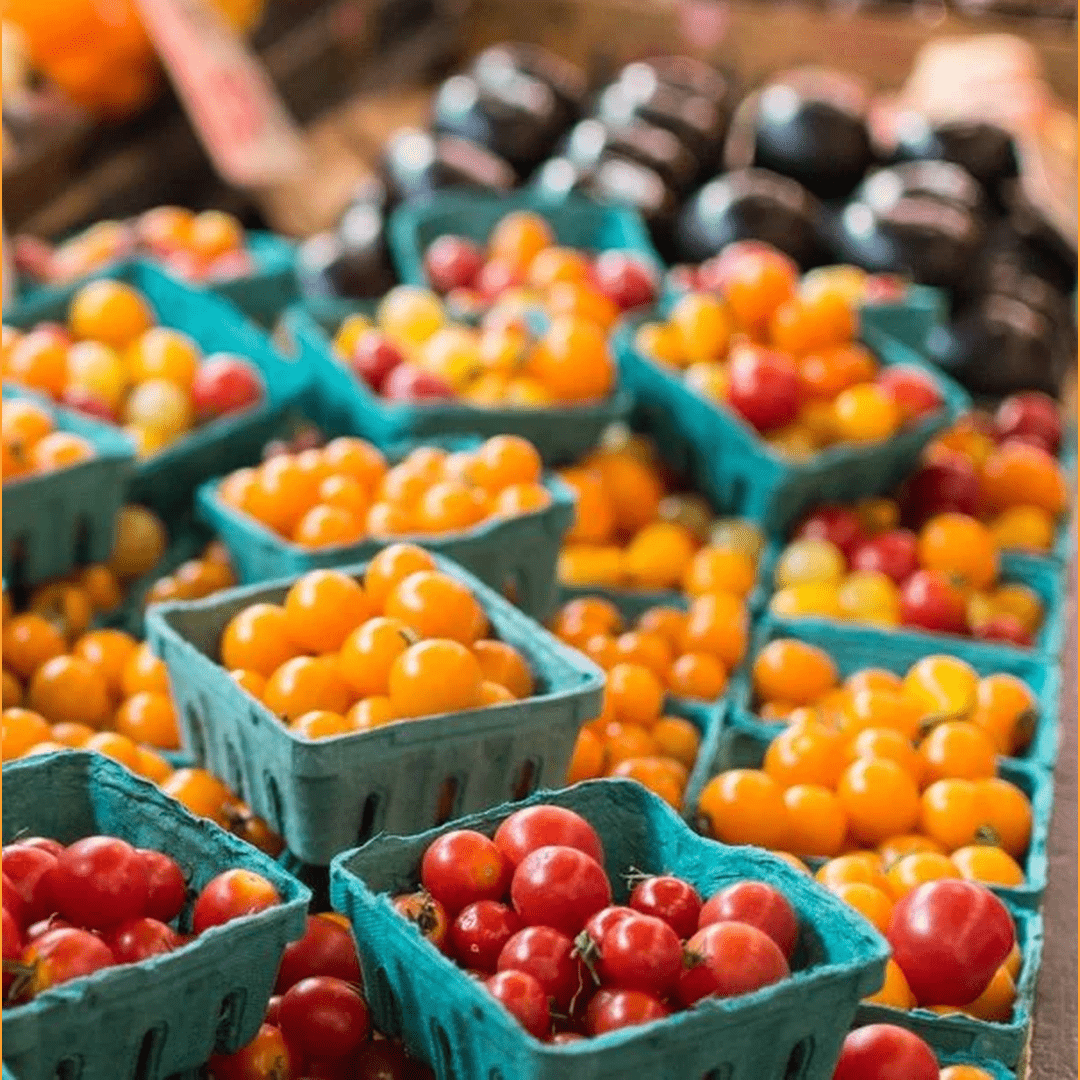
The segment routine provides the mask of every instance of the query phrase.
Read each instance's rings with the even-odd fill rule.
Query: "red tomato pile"
[[[445,832],[426,849],[421,866],[422,891],[394,898],[395,907],[435,945],[469,971],[535,1038],[561,1043],[661,1019],[706,997],[735,997],[778,982],[790,976],[788,960],[798,940],[799,924],[790,902],[775,888],[753,880],[733,883],[704,902],[692,885],[672,875],[639,876],[626,906],[614,905],[600,838],[588,822],[568,809],[541,804],[518,811],[502,822],[492,839],[470,829]]]
[[[49,988],[115,965],[133,963],[180,948],[210,928],[269,908],[281,902],[277,891],[265,878],[249,870],[231,869],[213,878],[197,896],[191,914],[190,936],[174,928],[187,899],[187,884],[182,870],[167,854],[134,847],[122,840],[107,836],[89,836],[66,846],[44,837],[26,838],[2,848],[3,910],[4,1004],[26,1002]]]

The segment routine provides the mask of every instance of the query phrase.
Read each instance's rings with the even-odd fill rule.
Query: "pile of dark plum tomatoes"
[[[45,837],[25,838],[2,848],[4,1005],[21,1004],[50,988],[113,966],[134,963],[181,948],[209,929],[277,905],[281,900],[274,886],[260,875],[245,869],[229,869],[215,877],[198,894],[191,909],[189,934],[175,928],[188,899],[188,886],[179,864],[159,851],[138,848],[111,836],[90,836],[66,846]]]
[[[421,862],[421,891],[394,898],[396,910],[413,921],[429,940],[472,974],[534,1037],[560,1044],[660,1019],[708,997],[735,997],[778,982],[790,976],[788,961],[799,938],[798,918],[784,894],[760,881],[738,881],[704,901],[692,885],[672,875],[648,876],[630,871],[631,892],[626,906],[614,906],[600,838],[588,821],[564,807],[538,805],[517,811],[502,823],[492,838],[467,828],[446,832],[429,845]]]

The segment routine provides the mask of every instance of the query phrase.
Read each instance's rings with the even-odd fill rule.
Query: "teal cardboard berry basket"
[[[1019,862],[1025,874],[1025,884],[1011,887],[994,886],[992,890],[1018,910],[1039,908],[1047,883],[1047,844],[1053,800],[1053,784],[1050,774],[1044,770],[1017,760],[1001,758],[997,775],[1018,787],[1030,801],[1032,813],[1032,831],[1026,854]],[[747,719],[735,706],[728,713],[710,761],[702,762],[694,773],[695,786],[687,788],[686,815],[691,822],[697,819],[696,811],[704,786],[711,777],[724,770],[742,768],[758,769],[762,767],[766,751],[776,733],[771,726]],[[710,756],[703,751],[702,758]]]
[[[635,400],[635,418],[671,456],[689,460],[695,485],[716,507],[756,519],[768,533],[783,532],[810,507],[826,501],[844,501],[890,491],[910,472],[925,444],[971,406],[969,397],[955,382],[927,364],[915,353],[870,326],[862,327],[861,339],[885,366],[906,365],[926,371],[936,382],[943,398],[943,407],[916,426],[882,442],[855,447],[831,447],[800,464],[784,460],[769,447],[756,431],[724,406],[711,401],[691,390],[679,373],[668,371],[641,353],[634,342],[638,328],[656,313],[625,318],[617,327],[612,340],[622,378]]]
[[[327,866],[333,856],[384,830],[412,830],[429,827],[451,814],[474,811],[545,785],[563,783],[580,726],[600,713],[603,673],[582,655],[567,647],[467,571],[437,554],[438,567],[468,586],[489,616],[493,635],[517,648],[529,663],[537,685],[533,697],[501,705],[387,725],[368,731],[310,742],[291,732],[261,703],[243,691],[216,661],[221,635],[232,616],[255,602],[281,603],[294,579],[224,591],[201,601],[157,605],[148,612],[147,631],[153,650],[166,661],[176,698],[184,748],[230,786],[285,839],[287,847],[304,863]],[[363,565],[341,568],[359,578]]]
[[[244,412],[214,420],[196,429],[163,450],[137,463],[128,495],[131,500],[143,502],[168,517],[186,508],[197,485],[206,479],[257,458],[263,445],[272,435],[286,407],[298,399],[308,385],[309,376],[301,364],[289,361],[273,348],[267,335],[227,302],[204,291],[186,286],[149,264],[135,262],[98,275],[124,281],[144,293],[162,325],[181,330],[193,337],[204,353],[229,352],[249,359],[259,370],[266,384],[266,400]],[[27,301],[5,316],[6,322],[26,329],[45,319],[65,323],[70,300],[82,283],[53,291],[48,297]]]
[[[53,1080],[57,1077],[76,1077],[80,1080],[114,1080],[121,1076],[157,1080],[203,1063],[214,1053],[232,1053],[253,1038],[263,1020],[283,949],[303,933],[310,892],[268,857],[205,819],[197,818],[154,786],[102,755],[67,751],[4,765],[3,842],[28,834],[47,836],[68,844],[82,837],[102,833],[171,855],[188,875],[189,901],[179,919],[180,930],[188,928],[193,897],[215,876],[231,867],[253,870],[272,883],[283,900],[278,906],[210,929],[176,951],[133,964],[109,968],[46,991],[27,1004],[3,1009],[3,1054],[5,1062],[23,1080]]]
[[[498,434],[518,434],[533,443],[548,466],[572,464],[594,447],[608,426],[628,418],[633,400],[623,386],[617,386],[609,397],[599,402],[555,408],[483,408],[460,402],[434,402],[424,404],[390,401],[376,394],[334,354],[331,344],[336,329],[351,313],[373,317],[377,304],[372,301],[310,300],[287,309],[274,335],[280,348],[299,356],[302,366],[312,374],[311,406],[315,419],[331,434],[359,434],[384,449],[400,442],[422,440],[431,436],[467,433],[485,438]]]
[[[401,280],[408,284],[431,287],[424,263],[424,255],[429,245],[439,237],[448,234],[463,236],[481,245],[485,244],[494,228],[505,215],[519,210],[539,214],[549,225],[558,244],[588,252],[623,250],[643,257],[659,270],[663,264],[652,243],[648,230],[639,214],[630,208],[598,203],[576,194],[556,201],[527,189],[499,197],[465,190],[442,192],[427,199],[403,203],[390,215],[388,234],[391,255]]]
[[[948,296],[941,290],[922,285],[908,284],[905,288],[903,299],[895,302],[879,301],[863,304],[860,309],[860,322],[894,339],[915,352],[925,355],[926,340],[930,332],[948,318]]]
[[[549,505],[538,511],[509,518],[490,519],[468,530],[442,535],[419,534],[392,538],[396,542],[411,542],[451,558],[498,592],[511,592],[518,606],[534,618],[545,619],[557,604],[556,564],[563,538],[573,523],[574,492],[554,474],[546,474],[542,482],[552,497]],[[218,494],[220,478],[203,484],[195,495],[198,515],[225,542],[241,582],[248,583],[277,579],[318,568],[337,567],[367,561],[389,542],[372,537],[346,546],[314,550],[291,543],[247,515],[223,503]]]
[[[921,657],[945,652],[968,662],[980,676],[1002,673],[1014,674],[1029,686],[1038,706],[1030,744],[1018,757],[1022,762],[1049,772],[1057,760],[1062,687],[1060,666],[1023,650],[996,647],[951,636],[899,632],[870,626],[858,626],[822,619],[782,619],[767,614],[754,630],[747,663],[734,673],[729,690],[733,716],[775,735],[785,725],[762,722],[756,716],[749,668],[753,658],[770,641],[778,637],[792,637],[822,648],[832,657],[842,678],[867,667],[885,668],[901,676]]]
[[[1008,905],[1014,919],[1017,939],[1022,955],[1021,971],[1016,986],[1017,993],[1012,1016],[1008,1022],[983,1021],[961,1014],[940,1015],[922,1007],[907,1011],[874,1004],[860,1004],[855,1018],[858,1026],[874,1023],[896,1024],[912,1031],[924,1039],[939,1056],[985,1059],[995,1061],[1011,1069],[1017,1066],[1028,1040],[1032,1020],[1036,986],[1042,956],[1043,940],[1043,924],[1040,915]]]
[[[705,1075],[734,1080],[828,1080],[859,1000],[880,985],[888,950],[882,938],[860,917],[803,874],[762,850],[726,847],[696,836],[666,804],[635,782],[601,779],[556,792],[541,791],[523,802],[498,807],[411,837],[382,836],[334,860],[331,869],[331,901],[352,923],[361,958],[366,991],[377,1026],[431,1064],[440,1080],[481,1076],[494,1080],[610,1080],[637,1075],[672,1080]],[[603,844],[615,903],[625,903],[628,889],[622,874],[630,869],[679,875],[708,897],[732,882],[748,878],[765,881],[783,891],[797,912],[801,929],[789,979],[741,998],[703,1000],[691,1009],[650,1024],[558,1046],[533,1039],[483,988],[430,943],[392,908],[391,896],[417,888],[421,855],[436,836],[453,828],[474,828],[490,836],[502,820],[519,807],[541,803],[565,806],[591,821]]]
[[[94,448],[94,457],[71,467],[4,480],[3,489],[3,574],[9,586],[31,585],[65,574],[77,566],[107,560],[113,548],[115,520],[134,466],[134,446],[119,429],[57,406],[34,394],[3,386],[3,400],[30,399],[52,412],[56,429],[86,438]]]

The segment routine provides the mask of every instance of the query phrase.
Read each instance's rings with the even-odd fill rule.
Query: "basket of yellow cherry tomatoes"
[[[200,481],[253,458],[271,434],[285,406],[299,395],[307,384],[307,374],[276,352],[265,335],[226,302],[176,281],[147,264],[133,263],[19,306],[6,317],[3,347],[4,386],[15,384],[43,393],[59,403],[123,429],[135,444],[138,459],[130,492],[137,499],[162,510],[180,508]]]
[[[801,278],[795,265],[782,253],[755,241],[730,245],[717,259],[714,287],[667,295],[655,313],[627,318],[616,333],[614,345],[624,379],[661,444],[687,447],[698,485],[717,505],[755,517],[770,531],[788,526],[809,505],[824,499],[873,494],[901,480],[927,442],[968,406],[967,393],[908,349],[870,324],[860,326],[858,305],[847,284],[819,271]]]
[[[3,569],[6,580],[23,584],[36,583],[68,572],[80,563],[104,560],[113,546],[114,524],[133,467],[134,449],[124,434],[102,423],[4,385],[1,418],[3,460]]]

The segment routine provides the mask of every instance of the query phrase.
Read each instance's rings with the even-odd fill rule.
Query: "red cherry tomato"
[[[441,294],[446,294],[457,288],[472,288],[483,265],[483,255],[477,244],[462,236],[446,234],[437,238],[428,246],[424,256],[424,267],[433,290]]]
[[[949,580],[945,574],[931,570],[919,570],[910,576],[901,587],[900,598],[900,619],[902,624],[942,633],[965,634],[967,630],[965,598],[963,592]]]
[[[635,915],[619,921],[606,932],[601,941],[596,971],[602,985],[609,988],[644,991],[658,998],[664,998],[673,987],[682,969],[683,953],[680,941],[674,930],[664,920],[648,915]]]
[[[57,859],[48,879],[48,887],[56,911],[74,924],[91,929],[104,929],[145,914],[149,891],[147,867],[138,850],[120,839],[106,836],[93,836],[77,841],[68,847]]]
[[[541,985],[533,976],[521,971],[503,970],[485,980],[484,986],[530,1034],[539,1039],[545,1039],[550,1031],[551,1019],[548,999]]]
[[[1060,409],[1057,403],[1048,395],[1038,392],[1026,392],[1011,396],[1001,403],[994,416],[995,433],[999,439],[1017,438],[1041,447],[1052,455],[1057,455],[1060,448],[1062,429]]]
[[[453,830],[442,835],[432,842],[424,853],[421,864],[421,880],[425,889],[445,907],[451,917],[467,905],[483,899],[498,900],[505,894],[509,881],[511,869],[503,855],[492,840],[480,833],[470,830]]]
[[[847,1035],[832,1080],[938,1080],[939,1066],[932,1050],[919,1036],[901,1027],[885,1024],[876,1024],[856,1029]]]
[[[43,837],[28,837],[20,839],[11,845],[11,847],[29,847],[38,848],[47,852],[57,858],[64,850],[64,845],[54,839]]]
[[[550,846],[537,849],[525,857],[514,872],[510,890],[513,907],[525,925],[548,925],[574,938],[590,916],[611,903],[610,885],[602,867],[593,859],[577,849],[563,846]]]
[[[521,927],[520,919],[513,910],[498,901],[482,900],[467,906],[459,912],[450,929],[450,952],[463,967],[491,974],[496,970],[500,954],[507,943]]]
[[[30,943],[23,951],[20,962],[31,968],[29,991],[33,997],[50,988],[114,965],[115,959],[107,945],[96,935],[82,929],[62,928],[48,932]]]
[[[572,1000],[582,992],[586,984],[586,972],[574,949],[574,943],[569,937],[547,926],[529,926],[515,933],[506,943],[499,955],[497,965],[499,971],[521,971],[533,976],[541,985],[545,993],[561,1011],[567,1011]]]
[[[197,935],[214,926],[218,926],[240,917],[255,914],[280,903],[280,898],[274,886],[264,878],[254,872],[242,869],[231,869],[217,876],[206,885],[197,898],[192,915],[192,930]]]
[[[524,280],[522,272],[514,265],[506,261],[494,260],[489,260],[482,267],[476,281],[476,288],[486,300],[493,301],[504,291],[522,284]]]
[[[22,934],[15,919],[6,906],[2,911],[2,925],[0,925],[0,942],[2,942],[2,956],[4,964],[3,977],[3,994],[6,1001],[11,984],[15,978],[15,973],[8,969],[8,965],[18,961],[24,948]]]
[[[172,928],[156,919],[147,917],[139,917],[120,924],[107,933],[106,941],[118,964],[134,963],[152,956],[174,951],[180,944],[180,938]]]
[[[730,406],[760,432],[766,432],[791,424],[796,419],[801,399],[801,389],[797,369],[788,356],[756,347],[748,347],[737,351],[729,365],[730,380],[728,398]]]
[[[322,915],[308,915],[304,937],[287,945],[282,956],[275,985],[275,992],[281,994],[303,979],[319,975],[332,976],[358,986],[362,985],[362,977],[356,948],[351,931],[335,919]]]
[[[821,506],[800,524],[796,531],[796,537],[827,540],[840,548],[846,558],[850,559],[857,547],[867,539],[862,523],[855,511],[848,507],[838,506]]]
[[[612,249],[598,254],[591,268],[591,275],[600,291],[616,304],[622,312],[653,303],[657,288],[654,269],[629,252]]]
[[[1015,929],[1009,910],[989,889],[973,882],[949,879],[926,882],[902,898],[894,908],[886,935],[893,950],[893,957],[903,972],[914,995],[921,1005],[964,1005],[978,999],[1015,944]]]
[[[914,424],[942,408],[942,396],[932,376],[918,368],[906,365],[896,365],[884,368],[876,378],[877,384],[887,391],[897,404],[902,420],[906,424]]]
[[[796,945],[799,930],[797,916],[791,904],[780,891],[765,883],[756,881],[741,881],[727,887],[709,899],[702,907],[699,918],[700,929],[715,923],[730,922],[743,923],[760,929],[773,940],[785,957],[790,957]]]
[[[381,395],[389,400],[405,401],[446,400],[455,397],[453,389],[447,381],[440,376],[410,363],[403,363],[394,367],[381,383]]]
[[[702,905],[701,896],[690,884],[674,876],[662,875],[647,878],[639,882],[632,891],[628,903],[633,910],[659,918],[672,928],[680,940],[688,939],[696,930]]]
[[[605,854],[599,836],[586,820],[572,811],[558,806],[540,805],[525,808],[516,812],[501,823],[494,836],[494,842],[512,866],[516,867],[526,855],[541,847],[560,846],[575,848],[587,854],[603,867]]]
[[[54,909],[47,878],[57,862],[57,858],[49,852],[35,847],[16,845],[4,847],[0,860],[4,877],[4,903],[12,912],[21,927],[48,916]]]
[[[589,1034],[595,1036],[628,1027],[640,1025],[662,1019],[670,1015],[668,1009],[652,995],[641,991],[601,989],[597,992],[590,1001],[585,1013],[584,1027]]]
[[[609,929],[626,918],[637,914],[635,909],[623,906],[610,906],[604,908],[593,915],[586,921],[584,931],[597,949],[604,936]]]
[[[234,1054],[226,1056],[221,1055],[210,1058],[210,1072],[215,1080],[289,1080],[295,1075],[293,1070],[294,1064],[289,1048],[281,1031],[268,1023],[263,1023],[254,1039]]]
[[[858,546],[851,557],[851,569],[857,571],[875,571],[885,574],[899,586],[918,569],[917,538],[913,532],[905,529],[894,529],[871,538]]]
[[[393,905],[399,914],[415,924],[422,935],[441,951],[446,951],[448,944],[449,919],[445,908],[426,891],[422,890],[414,893],[402,895],[394,898]]]
[[[145,912],[151,917],[165,923],[171,922],[182,911],[187,895],[187,888],[183,873],[177,863],[167,855],[157,851],[146,849],[139,849],[138,853],[142,859],[148,875],[148,897]]]
[[[319,976],[302,980],[290,988],[283,996],[279,1012],[281,1030],[289,1046],[302,1058],[309,1061],[339,1061],[353,1054],[371,1034],[371,1021],[367,1004],[354,988],[342,980],[327,976]]]
[[[268,1002],[263,1021],[276,1027],[280,1027],[280,1007],[282,999],[282,995],[276,994],[271,996]]]
[[[237,412],[253,406],[263,398],[265,390],[262,374],[247,360],[238,356],[222,353],[212,355],[203,361],[196,373],[191,386],[191,398],[197,415],[205,420]]]
[[[404,357],[400,350],[381,333],[375,330],[369,330],[362,334],[358,340],[348,361],[350,369],[376,392],[380,393],[391,371],[404,361]]]
[[[955,512],[974,515],[978,506],[979,484],[978,475],[970,461],[959,453],[948,452],[933,461],[921,465],[902,486],[899,498],[903,520],[914,528],[920,527],[931,517],[944,512]]]
[[[753,926],[738,922],[718,922],[703,927],[686,944],[689,966],[684,967],[676,987],[676,995],[685,1008],[707,996],[732,997],[748,993],[786,979],[790,972],[783,954],[771,937]]]
[[[1016,617],[1007,613],[998,613],[976,628],[973,636],[982,640],[1002,642],[1029,649],[1034,644],[1034,636]]]

